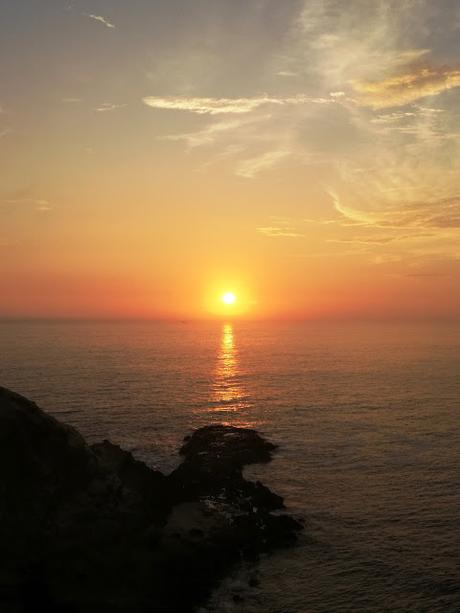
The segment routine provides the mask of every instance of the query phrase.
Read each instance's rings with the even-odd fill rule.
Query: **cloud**
[[[236,175],[246,178],[253,178],[259,173],[272,167],[290,155],[292,153],[287,150],[279,150],[275,151],[270,151],[254,158],[241,161],[237,166],[236,171]]]
[[[85,14],[85,16],[94,20],[101,23],[108,28],[114,29],[116,26],[103,16],[92,14]]]
[[[103,103],[102,104],[94,110],[97,112],[109,112],[118,109],[123,108],[127,106],[127,104],[104,103]]]
[[[159,140],[179,143],[191,155],[187,163],[196,163],[200,172],[216,165],[247,179],[276,168],[285,160],[299,167],[299,189],[310,193],[307,183],[331,186],[340,197],[335,208],[336,222],[323,220],[315,223],[329,224],[332,237],[337,232],[358,234],[367,232],[385,237],[388,226],[400,229],[398,235],[407,234],[399,225],[409,224],[412,233],[420,232],[413,211],[405,218],[397,214],[398,207],[408,210],[412,203],[439,202],[458,193],[458,163],[460,159],[460,138],[455,93],[458,65],[446,41],[453,39],[451,9],[421,0],[355,0],[343,11],[343,0],[298,0],[281,4],[277,22],[284,35],[267,41],[263,59],[256,61],[243,39],[238,53],[227,63],[226,45],[221,44],[212,25],[219,9],[207,20],[200,19],[200,27],[206,41],[205,51],[184,46],[158,57],[158,68],[150,77],[155,80],[155,92],[164,94],[143,97],[143,103],[150,108],[183,113],[186,126],[159,136]],[[424,216],[426,224],[454,224],[456,217],[443,215],[439,220],[433,215],[431,221]],[[207,96],[202,93],[229,92],[229,78],[233,97]],[[311,202],[312,211],[304,211],[304,217],[318,215],[316,203]],[[278,228],[278,224],[266,222],[259,225],[268,228]],[[435,96],[437,109],[431,108],[430,94]],[[438,96],[449,88],[453,90],[450,96]],[[198,153],[199,146],[209,148]]]
[[[302,95],[297,95],[288,97],[277,97],[263,96],[247,98],[211,98],[179,96],[162,97],[148,96],[142,99],[147,106],[158,109],[184,111],[203,115],[207,114],[211,115],[226,114],[240,114],[249,113],[265,105],[274,105],[278,106],[293,105],[300,105],[309,103],[322,104],[333,103],[334,99],[309,97]]]
[[[334,192],[330,192],[335,210],[347,220],[363,226],[381,228],[386,228],[412,230],[418,233],[431,229],[443,230],[452,229],[460,229],[460,195],[450,198],[446,198],[424,202],[401,202],[394,206],[378,211],[364,211],[345,206]],[[425,236],[432,236],[431,233]]]
[[[303,64],[303,71],[315,79],[316,84],[320,87],[328,87],[330,91],[346,91],[351,81],[377,77],[384,72],[395,68],[401,64],[414,63],[427,53],[426,42],[421,35],[427,29],[429,18],[425,9],[425,0],[377,0],[373,2],[366,0],[354,0],[347,4],[347,11],[343,6],[343,0],[305,0],[295,33],[297,57],[290,60],[297,68]],[[410,21],[411,29],[406,27]]]
[[[201,146],[210,145],[214,143],[216,139],[229,132],[234,132],[243,126],[249,124],[247,120],[234,119],[232,120],[226,120],[211,124],[202,130],[194,132],[185,133],[161,137],[161,140],[176,141],[184,141],[190,149]]]
[[[0,200],[0,207],[6,208],[9,207],[31,207],[38,211],[43,212],[51,211],[52,207],[49,201],[44,199],[29,198],[23,197],[25,198],[7,198]]]
[[[246,178],[253,178],[261,172],[270,169],[289,156],[306,159],[307,154],[297,142],[297,125],[308,117],[315,114],[315,109],[331,108],[337,104],[335,99],[331,97],[322,98],[300,95],[277,97],[266,96],[229,99],[225,98],[179,97],[145,98],[144,103],[154,108],[179,110],[197,116],[208,116],[213,119],[209,124],[198,130],[158,137],[162,141],[184,142],[189,151],[198,147],[220,145],[221,151],[213,151],[212,161],[202,164],[202,168],[231,157],[235,157],[234,170],[236,175]]]
[[[404,106],[415,102],[424,97],[439,95],[443,92],[460,86],[460,69],[453,69],[446,67],[435,68],[428,65],[417,64],[409,66],[403,71],[398,74],[376,81],[355,81],[352,85],[354,90],[358,95],[356,100],[359,105],[366,106],[376,109]]]
[[[276,71],[276,75],[282,77],[295,77],[299,75],[296,72],[288,70],[281,70],[277,72]]]
[[[433,202],[423,203],[416,203],[406,208],[405,217],[411,220],[415,223],[424,227],[443,229],[460,229],[460,196]]]
[[[358,224],[373,224],[375,220],[371,214],[367,212],[363,211],[344,205],[341,201],[339,197],[334,191],[331,190],[328,192],[332,199],[335,210],[348,220],[349,220]]]
[[[366,245],[385,245],[398,240],[403,240],[413,237],[406,235],[397,236],[399,235],[393,235],[391,236],[387,236],[363,237],[355,236],[348,238],[334,238],[326,239],[326,242],[333,243],[338,243]]]
[[[220,140],[225,141],[238,141],[230,144],[226,144],[223,153],[229,152],[240,153],[245,151],[249,140],[257,139],[258,131],[260,123],[269,122],[272,118],[272,114],[262,113],[255,115],[240,115],[236,117],[226,117],[215,120],[204,128],[193,132],[174,134],[160,137],[160,140],[176,142],[185,142],[189,149],[204,146],[211,146]]]
[[[271,226],[269,227],[261,227],[257,228],[258,232],[268,237],[277,238],[299,238],[303,236],[303,235],[295,232],[287,230],[288,229],[277,227]]]
[[[407,277],[420,278],[440,278],[450,276],[446,273],[438,272],[431,272],[433,273],[425,272],[420,272],[416,273],[407,273],[406,275]]]
[[[271,225],[256,228],[257,232],[271,238],[299,238],[305,236],[297,230],[298,221],[288,217],[275,216],[271,216],[270,221]]]
[[[415,112],[409,111],[398,111],[394,112],[381,114],[374,118],[370,120],[372,124],[392,125],[400,122],[417,116]]]

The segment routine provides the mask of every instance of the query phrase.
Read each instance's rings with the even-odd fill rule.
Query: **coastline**
[[[168,476],[149,468],[126,451],[108,441],[88,445],[78,431],[48,415],[32,402],[4,388],[0,388],[0,479],[4,489],[0,508],[4,554],[0,562],[0,596],[4,613],[36,611],[84,613],[95,610],[103,612],[192,611],[205,602],[211,592],[238,563],[295,543],[302,524],[284,511],[283,499],[260,483],[246,480],[242,473],[244,465],[270,462],[276,447],[253,430],[217,425],[202,427],[185,439],[181,449],[182,463]]]

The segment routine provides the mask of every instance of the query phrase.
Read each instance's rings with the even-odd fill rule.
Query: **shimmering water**
[[[64,420],[78,427],[91,441],[109,437],[152,465],[168,471],[178,462],[176,451],[183,436],[193,428],[213,421],[255,427],[281,446],[272,464],[249,468],[247,474],[258,477],[285,496],[288,507],[306,519],[306,529],[299,546],[262,560],[258,567],[260,587],[247,589],[244,569],[223,584],[206,610],[255,613],[389,611],[460,612],[459,548],[460,544],[460,375],[460,327],[452,325],[201,324],[107,323],[1,323],[0,328],[0,383],[28,396]],[[244,597],[242,605],[232,602],[234,593]]]

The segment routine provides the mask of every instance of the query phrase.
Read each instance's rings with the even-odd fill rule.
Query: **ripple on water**
[[[216,612],[319,613],[369,611],[460,612],[459,545],[460,484],[458,411],[460,396],[460,330],[458,326],[387,325],[225,324],[124,324],[0,323],[0,371],[2,384],[30,397],[62,419],[78,427],[91,441],[109,438],[153,466],[172,471],[179,460],[176,452],[186,432],[212,421],[257,428],[280,446],[274,461],[268,466],[251,466],[246,472],[285,496],[288,506],[306,519],[306,530],[298,547],[261,560],[257,567],[244,567],[218,589],[207,610]],[[248,588],[248,581],[256,573],[261,584]]]

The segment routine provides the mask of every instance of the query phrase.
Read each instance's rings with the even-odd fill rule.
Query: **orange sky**
[[[84,0],[66,3],[48,0],[25,7],[16,2],[0,8],[2,90],[0,94],[0,317],[112,317],[187,318],[235,315],[253,318],[456,318],[460,313],[460,227],[459,44],[456,7],[434,7],[433,3],[352,0],[345,15],[338,0],[281,3],[231,0],[155,3],[140,0],[132,5],[120,0]],[[238,295],[237,306],[225,309],[218,297],[229,289]]]

